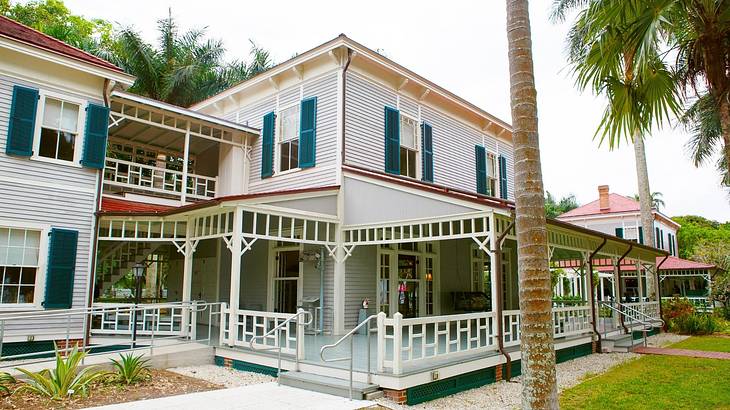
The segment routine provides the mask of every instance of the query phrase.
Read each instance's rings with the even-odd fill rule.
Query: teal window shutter
[[[507,167],[506,158],[500,154],[499,158],[499,162],[500,190],[500,198],[504,199],[508,199],[508,195],[507,172]]]
[[[639,227],[638,228],[639,242],[640,244],[644,244],[644,240],[643,229],[641,226]]]
[[[6,146],[6,153],[9,155],[24,156],[32,156],[34,132],[39,95],[38,90],[17,85],[13,87],[12,102],[10,113]]]
[[[312,97],[306,99],[301,102],[300,113],[300,125],[298,161],[300,168],[309,168],[315,166],[316,158],[316,113],[317,97]]]
[[[261,177],[262,178],[272,177],[273,173],[274,150],[275,112],[270,112],[264,116],[263,120],[262,139]]]
[[[104,168],[105,162],[108,134],[108,129],[109,107],[89,103],[87,107],[83,154],[81,162],[82,165],[89,168],[100,169]]]
[[[615,236],[619,238],[623,238],[623,228],[615,228]]]
[[[660,231],[658,227],[655,227],[655,246],[656,248],[660,248],[661,243],[660,242]]]
[[[422,132],[422,180],[426,182],[433,182],[433,149],[432,130],[432,126],[424,122],[421,126]]]
[[[487,195],[487,184],[486,161],[486,152],[485,147],[476,144],[475,149],[476,177],[476,181],[477,193]]]
[[[660,249],[664,249],[664,235],[663,230],[660,230]]]
[[[385,172],[396,175],[400,175],[400,115],[398,110],[385,106],[385,113]]]
[[[72,299],[78,237],[78,231],[53,228],[50,233],[50,244],[48,254],[48,263],[46,279],[44,308],[71,308],[72,304]]]

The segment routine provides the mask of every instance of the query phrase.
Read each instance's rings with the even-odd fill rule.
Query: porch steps
[[[280,383],[287,386],[349,398],[349,380],[295,371],[280,373]],[[377,385],[353,381],[353,399],[362,400],[367,400],[381,397],[382,393]]]
[[[632,333],[627,334],[621,334],[613,336],[608,337],[603,341],[604,351],[613,352],[620,352],[624,353],[632,351],[635,346],[643,345],[643,339],[634,339]]]

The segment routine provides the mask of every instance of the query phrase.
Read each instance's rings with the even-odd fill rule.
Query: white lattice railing
[[[653,301],[649,302],[645,302],[625,303],[624,305],[642,313],[645,315],[655,319],[660,319],[659,308],[659,302]],[[629,311],[626,315],[633,316],[640,316],[633,313]],[[646,319],[642,317],[636,317],[636,319],[644,321]]]
[[[404,365],[436,358],[453,357],[467,353],[475,353],[498,349],[495,336],[496,331],[493,312],[480,312],[476,313],[404,319],[400,313],[396,313],[393,318],[386,318],[382,314],[378,319],[378,367],[380,372],[386,367],[391,367],[394,374],[402,373]]]
[[[511,346],[520,344],[520,310],[509,310],[507,311],[503,311],[503,330],[504,346]]]
[[[104,173],[104,182],[111,185],[139,189],[156,193],[182,195],[183,172],[111,158],[107,158]],[[186,195],[191,198],[202,199],[209,199],[215,197],[217,178],[192,174],[188,174],[186,188]]]
[[[576,307],[567,307],[553,308],[554,337],[564,337],[584,333],[591,330],[591,314],[589,306],[578,306]]]
[[[712,302],[709,297],[703,296],[680,296],[679,299],[685,299],[692,303],[698,311],[703,312],[712,312],[714,307]],[[662,297],[662,300],[671,300],[675,298],[672,296]]]
[[[275,331],[265,337],[266,333],[288,319],[292,318],[296,314],[267,312],[263,311],[237,310],[234,316],[234,322],[230,324],[230,319],[224,321],[221,327],[222,331],[221,340],[228,340],[229,345],[239,346],[249,348],[251,340],[255,337],[260,337],[253,343],[254,348],[267,349],[277,347],[281,344],[283,354],[296,354],[298,337],[304,338],[302,325],[294,321],[286,325],[279,331]],[[229,317],[230,310],[225,310],[223,317]]]
[[[91,334],[96,335],[129,335],[133,334],[135,312],[137,312],[137,335],[149,335],[153,334],[163,336],[181,335],[185,334],[185,316],[190,314],[190,307],[177,304],[160,304],[140,305],[136,308],[131,304],[94,303],[91,315]],[[194,314],[187,323],[195,323]]]

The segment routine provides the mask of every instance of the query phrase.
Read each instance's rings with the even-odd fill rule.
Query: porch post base
[[[503,367],[503,365],[501,364],[497,364],[495,367],[495,382],[499,382],[503,380],[504,380]]]
[[[225,357],[224,359],[223,357],[223,366],[226,368],[232,368],[233,364],[233,360],[230,358]]]
[[[401,390],[383,389],[384,396],[390,400],[398,404],[406,404],[407,400],[407,390]]]

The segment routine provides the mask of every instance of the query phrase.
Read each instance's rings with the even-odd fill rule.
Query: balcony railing
[[[104,182],[109,185],[135,189],[155,193],[181,196],[183,187],[183,173],[178,171],[146,165],[118,159],[107,158],[104,173]],[[193,199],[209,199],[215,197],[217,178],[193,174],[187,174],[186,197]]]

